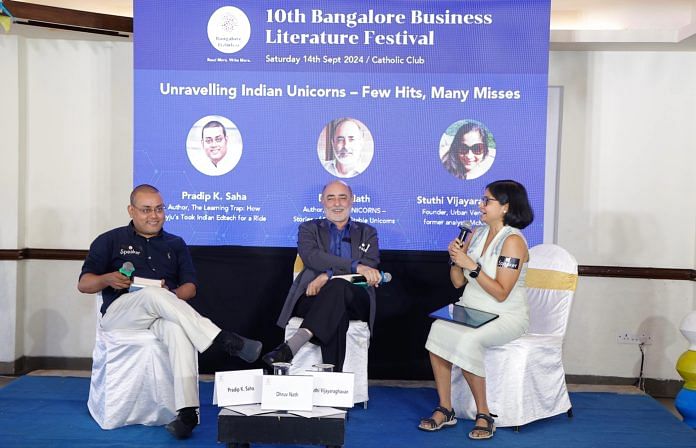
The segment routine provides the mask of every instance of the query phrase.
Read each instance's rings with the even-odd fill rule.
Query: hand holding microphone
[[[449,264],[451,266],[455,264],[455,258],[456,254],[460,251],[464,244],[468,236],[472,231],[470,224],[466,222],[459,226],[460,231],[458,237],[453,241],[452,241],[448,247],[448,250],[450,254]]]
[[[368,286],[368,281],[364,276],[357,274],[351,276],[350,281],[352,283],[361,286]],[[380,280],[373,286],[378,286],[383,284],[388,283],[392,280],[392,275],[388,272],[380,271]]]
[[[122,267],[117,271],[112,272],[104,275],[101,277],[105,280],[106,285],[116,290],[128,289],[131,284],[131,277],[135,269],[132,263],[127,261],[123,263]]]
[[[134,266],[132,262],[126,261],[119,270],[119,272],[129,278],[131,278],[132,275],[135,270]]]
[[[391,281],[391,275],[388,273],[384,273],[374,268],[362,264],[358,264],[356,271],[359,274],[351,278],[351,283],[358,284],[364,284],[377,287],[381,284]]]

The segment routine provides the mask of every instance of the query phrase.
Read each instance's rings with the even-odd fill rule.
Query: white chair
[[[93,354],[93,363],[88,403],[89,412],[102,429],[112,429],[128,425],[139,424],[151,426],[167,424],[176,417],[173,378],[166,347],[150,330],[119,330],[105,331],[100,327],[101,315],[99,311],[102,301],[101,293],[97,295],[97,313],[96,338]]]
[[[562,362],[562,347],[577,281],[577,263],[574,257],[561,247],[553,244],[543,244],[531,248],[526,280],[530,317],[530,323],[528,333],[502,346],[489,347],[485,356],[486,380],[486,391],[489,409],[498,416],[495,423],[500,427],[518,427],[531,422],[564,413],[572,417],[572,408],[565,381],[565,373]],[[457,416],[474,419],[476,412],[473,396],[459,368],[453,368],[452,400]]]
[[[368,390],[368,351],[370,343],[370,332],[368,323],[360,320],[350,320],[346,339],[346,352],[344,360],[343,371],[354,373],[354,403],[362,403],[365,410],[369,399]],[[290,374],[300,374],[307,370],[312,370],[314,365],[322,362],[321,347],[312,343],[306,343],[293,357]],[[301,326],[303,319],[299,317],[291,317],[285,329],[285,340],[289,339]],[[298,254],[296,258],[293,273],[294,279],[302,270],[304,265]]]

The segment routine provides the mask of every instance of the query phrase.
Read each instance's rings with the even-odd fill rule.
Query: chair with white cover
[[[498,416],[495,422],[498,427],[518,427],[537,420],[565,413],[572,417],[572,408],[565,381],[565,373],[562,361],[562,347],[577,281],[577,263],[574,257],[561,247],[553,244],[542,244],[531,248],[526,280],[530,319],[528,333],[502,346],[494,346],[487,349],[484,363],[486,371],[486,391],[489,409]],[[476,409],[471,392],[460,370],[454,366],[452,374],[452,403],[458,416],[474,420]]]
[[[116,330],[106,331],[101,328],[101,315],[99,311],[102,301],[102,295],[97,294],[97,311],[96,338],[93,354],[93,362],[88,404],[89,412],[102,429],[111,429],[134,424],[153,426],[167,424],[176,418],[176,410],[174,396],[173,374],[170,365],[167,348],[150,330]]]
[[[354,403],[362,403],[366,409],[369,398],[368,391],[368,351],[370,343],[370,331],[368,323],[360,320],[350,320],[346,339],[346,352],[344,360],[343,371],[354,373]],[[308,370],[313,370],[314,365],[322,363],[321,347],[312,343],[305,343],[293,357],[290,374],[301,374]],[[304,320],[299,317],[291,317],[285,329],[285,337],[286,341],[295,334]],[[295,261],[293,273],[295,279],[302,270],[304,265],[298,254]]]

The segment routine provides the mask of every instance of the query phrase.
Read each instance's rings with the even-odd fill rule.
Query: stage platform
[[[211,405],[213,383],[201,381],[201,425],[197,427],[192,438],[185,441],[176,441],[161,427],[132,426],[109,431],[101,430],[88,413],[86,405],[89,386],[89,378],[27,375],[19,378],[0,388],[0,446],[4,448],[50,446],[93,447],[143,446],[152,447],[182,446],[193,447],[218,447],[218,408]],[[657,401],[633,388],[623,393],[595,392],[570,392],[575,416],[569,419],[564,415],[526,425],[518,434],[507,428],[498,429],[494,438],[486,443],[487,447],[510,446],[522,447],[561,446],[568,448],[595,446],[628,447],[634,448],[671,446],[679,448],[696,447],[696,433]],[[421,432],[416,428],[419,418],[429,414],[436,402],[435,390],[427,387],[392,387],[374,384],[370,389],[370,407],[366,410],[360,407],[350,410],[345,425],[345,447],[458,447],[477,443],[467,439],[466,435],[473,425],[472,421],[460,420],[456,426],[434,433]],[[253,444],[252,447],[282,446]],[[595,391],[599,386],[584,386]],[[411,382],[401,386],[413,386]]]

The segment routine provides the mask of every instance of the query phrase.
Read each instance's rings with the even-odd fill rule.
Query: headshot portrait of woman
[[[440,159],[443,165],[448,172],[459,179],[474,179],[480,177],[489,170],[493,163],[496,153],[496,145],[493,136],[483,124],[473,120],[461,120],[450,125],[441,138],[440,145]]]
[[[494,414],[489,410],[486,398],[486,374],[483,361],[487,347],[504,344],[518,338],[526,332],[529,324],[525,279],[529,255],[526,241],[520,231],[532,222],[533,214],[526,190],[519,182],[508,180],[491,182],[486,188],[479,204],[481,220],[485,225],[476,229],[467,241],[453,240],[448,247],[451,262],[450,280],[457,289],[467,285],[457,304],[500,315],[496,319],[478,328],[472,328],[443,320],[434,320],[425,346],[429,354],[439,400],[438,405],[430,417],[421,419],[418,428],[427,431],[434,431],[457,424],[451,400],[451,377],[453,367],[461,370],[471,390],[477,408],[475,426],[469,433],[471,439],[486,439],[492,437],[495,431]]]

